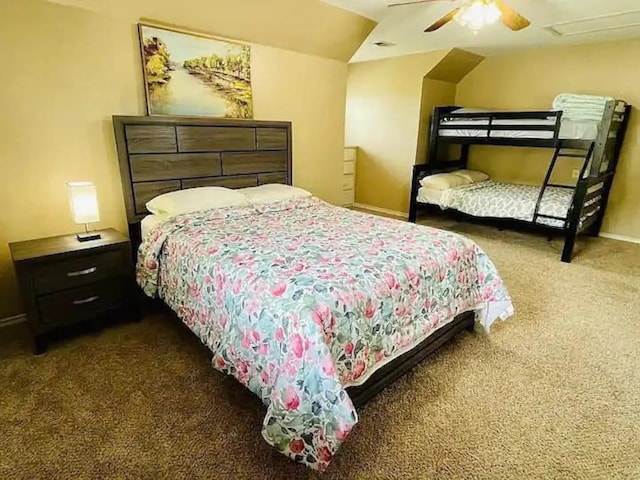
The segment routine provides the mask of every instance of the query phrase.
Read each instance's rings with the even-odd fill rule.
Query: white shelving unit
[[[344,154],[343,175],[342,184],[342,202],[343,206],[352,206],[355,202],[355,185],[356,165],[358,149],[357,147],[344,147]]]

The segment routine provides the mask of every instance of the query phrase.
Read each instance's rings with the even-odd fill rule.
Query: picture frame
[[[253,119],[253,100],[251,84],[251,49],[250,45],[186,31],[147,23],[137,23],[143,74],[147,115],[175,115],[220,117]]]

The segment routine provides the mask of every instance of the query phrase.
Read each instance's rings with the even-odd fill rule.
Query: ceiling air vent
[[[587,34],[614,30],[640,27],[640,9],[633,11],[623,12],[567,22],[563,22],[545,27],[546,29],[555,35],[563,37]]]
[[[374,46],[375,45],[379,47],[391,47],[396,45],[395,43],[384,41],[377,41],[379,42],[374,42]]]

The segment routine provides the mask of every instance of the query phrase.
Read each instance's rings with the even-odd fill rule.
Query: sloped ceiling
[[[317,0],[46,0],[91,10],[98,13],[126,19],[134,23],[145,19],[207,34],[261,44],[342,61],[348,61],[374,28],[375,22],[358,14],[344,10]]]
[[[478,65],[483,61],[485,57],[460,49],[454,48],[436,65],[428,72],[425,78],[449,82],[455,84],[459,83],[467,75]]]

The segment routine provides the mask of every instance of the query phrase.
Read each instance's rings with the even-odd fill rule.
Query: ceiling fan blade
[[[497,0],[495,4],[502,13],[501,21],[508,27],[514,31],[518,31],[528,27],[530,25],[530,21],[507,5],[501,0]]]
[[[412,1],[408,1],[406,2],[389,4],[388,7],[397,7],[399,6],[410,5],[428,3],[447,2],[451,2],[456,0],[414,0]]]
[[[424,30],[425,33],[432,32],[437,30],[454,19],[455,15],[460,11],[460,7],[458,7],[448,13],[443,17],[430,26]]]

